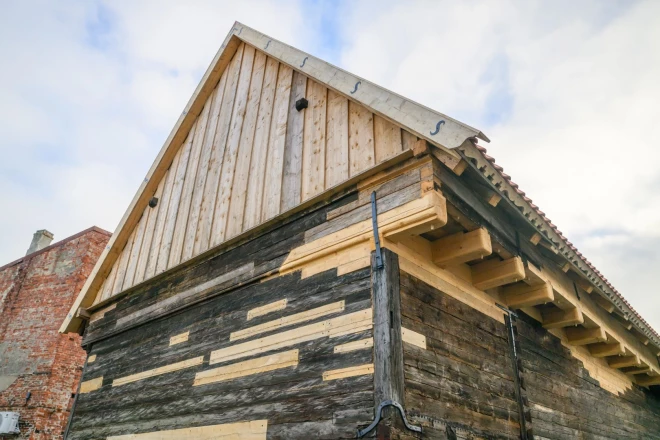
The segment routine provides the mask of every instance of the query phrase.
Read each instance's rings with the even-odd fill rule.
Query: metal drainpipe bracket
[[[372,221],[373,233],[374,233],[375,247],[376,269],[383,269],[383,262],[380,243],[378,228],[377,217],[376,192],[377,191],[373,191],[371,195]]]
[[[364,429],[360,430],[358,429],[356,438],[361,438],[367,434],[371,431],[377,426],[381,419],[382,411],[385,407],[389,406],[393,406],[398,409],[398,410],[407,429],[412,431],[422,433],[422,427],[413,425],[409,423],[407,419],[403,408],[398,402],[391,400],[386,400],[380,403],[376,411],[376,417],[372,423]]]

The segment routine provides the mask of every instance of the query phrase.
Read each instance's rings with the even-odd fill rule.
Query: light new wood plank
[[[402,327],[401,328],[402,341],[426,350],[427,345],[425,336],[412,330]]]
[[[172,336],[170,339],[169,346],[171,346],[179,344],[188,341],[189,336],[190,332],[186,330],[186,332]]]
[[[146,226],[148,222],[148,219],[151,208],[147,206],[136,228],[135,236],[133,242],[129,259],[129,262],[125,274],[123,287],[124,289],[132,287],[135,283],[135,274],[137,270],[138,263],[141,249],[144,238]]]
[[[479,289],[484,290],[516,282],[525,278],[525,272],[521,257],[514,257],[502,261],[495,259],[485,261],[472,266],[472,278],[474,286]]]
[[[264,183],[267,164],[266,163],[272,114],[276,88],[279,63],[271,58],[267,58],[266,67],[260,101],[254,140],[253,151],[248,182],[246,204],[244,218],[244,230],[247,230],[259,224],[261,219],[262,199],[264,191]]]
[[[285,368],[290,367],[297,367],[299,360],[299,351],[296,349],[236,363],[197,373],[194,381],[193,386],[205,385],[205,384],[221,382],[233,379]]]
[[[104,282],[100,297],[97,299],[100,301],[104,300],[112,296],[113,291],[114,283],[116,276],[120,259],[117,259],[108,276]]]
[[[267,304],[266,305],[254,308],[248,311],[247,316],[247,320],[250,320],[256,317],[266,315],[266,314],[285,309],[287,305],[287,299],[283,299],[278,301]]]
[[[294,345],[300,343],[315,340],[326,337],[335,337],[363,331],[372,327],[372,309],[371,308],[344,315],[324,321],[299,327],[286,331],[250,341],[233,345],[211,352],[210,365],[231,360],[254,355]]]
[[[157,207],[158,209],[157,220],[155,225],[149,254],[147,264],[145,270],[144,279],[151,278],[156,273],[157,262],[165,224],[169,205],[169,197],[172,189],[176,167],[176,160],[178,154],[164,178],[165,182],[161,198],[159,199]]]
[[[158,205],[154,208],[147,206],[146,210],[148,210],[149,214],[148,220],[145,229],[143,241],[139,256],[135,274],[134,277],[134,284],[137,284],[141,282],[145,279],[145,273],[150,253],[159,210]],[[160,202],[162,198],[162,193],[164,189],[166,179],[162,179],[158,186],[156,191],[153,196]]]
[[[325,184],[325,188],[330,188],[343,182],[349,178],[349,150],[348,99],[332,90],[328,90],[327,103],[326,155]]]
[[[305,109],[304,119],[302,175],[302,201],[306,200],[320,193],[325,189],[326,121],[327,99],[327,87],[308,79],[307,92],[309,103],[309,107]]]
[[[169,258],[177,219],[182,195],[185,178],[193,140],[193,133],[191,133],[184,143],[178,154],[177,166],[170,198],[164,230],[160,248],[156,271],[157,274],[163,272],[169,267]]]
[[[367,349],[373,347],[373,338],[362,339],[357,341],[353,341],[345,344],[338,345],[334,347],[334,353],[345,353],[363,349]]]
[[[397,126],[379,116],[375,115],[374,118],[374,133],[375,153],[376,163],[379,163],[392,157],[403,151],[402,146],[402,140],[401,129]]]
[[[118,378],[113,380],[112,386],[119,386],[153,377],[191,367],[203,364],[204,355],[194,358],[153,369],[145,371],[135,374]]]
[[[231,238],[243,231],[243,226],[251,161],[253,152],[255,132],[266,65],[266,55],[258,51],[255,56],[246,111],[239,146],[238,156],[231,195],[231,199],[227,226],[226,237]]]
[[[407,131],[402,129],[401,131],[402,141],[402,146],[404,150],[410,149],[414,149],[418,140],[417,136]]]
[[[363,106],[352,101],[349,101],[349,158],[350,162],[349,173],[351,177],[375,165],[375,160],[373,126],[373,114]]]
[[[346,301],[342,300],[337,302],[329,304],[299,313],[287,316],[255,326],[230,333],[230,341],[234,341],[247,338],[258,334],[278,329],[300,323],[312,320],[319,317],[344,311]]]
[[[473,231],[465,233],[461,232],[444,237],[432,243],[433,255],[433,262],[439,266],[446,266],[452,264],[459,264],[482,258],[492,253],[492,249],[490,236],[485,228],[480,228]]]
[[[265,221],[280,213],[280,207],[283,169],[284,149],[286,135],[288,108],[293,71],[290,67],[281,64],[279,68],[276,92],[271,121],[267,160],[266,174],[264,184],[262,212],[261,221]]]
[[[118,261],[117,273],[112,291],[113,295],[122,291],[126,271],[130,257],[132,246],[135,236],[136,231],[134,229],[128,239],[126,246],[123,250]]]
[[[225,241],[231,200],[234,194],[235,175],[239,160],[239,149],[243,127],[247,110],[255,53],[255,49],[246,45],[243,55],[229,132],[218,193],[212,227],[210,247],[213,247]],[[249,145],[247,154],[251,153],[251,145]],[[245,166],[249,167],[249,155]]]
[[[266,440],[268,420],[255,420],[253,421],[240,422],[228,424],[212,425],[197,427],[158,431],[146,433],[121,435],[108,437],[107,440],[217,440],[221,439],[232,440]]]
[[[573,327],[569,327],[564,330],[568,344],[579,346],[601,342],[607,342],[607,337],[606,332],[600,327],[593,328]]]
[[[82,382],[80,386],[79,393],[82,394],[88,393],[99,389],[102,385],[103,380],[103,376],[97,378],[89,380]]]
[[[364,365],[359,365],[340,369],[330,370],[323,373],[323,380],[325,381],[336,380],[351,377],[365,375],[369,375],[374,373],[374,364],[362,364]]]
[[[254,262],[250,262],[231,271],[202,283],[194,285],[187,289],[165,299],[140,309],[128,314],[124,314],[117,319],[117,326],[122,326],[127,323],[153,313],[167,308],[179,303],[183,303],[186,299],[207,291],[215,287],[228,281],[245,275],[254,273]]]
[[[95,354],[88,356],[87,363],[89,364],[95,362],[95,361],[97,357],[97,355]]]
[[[92,314],[89,322],[90,324],[104,317],[106,313],[110,311],[115,309],[117,305],[117,303],[116,302],[112,304],[99,310]]]
[[[224,162],[227,157],[227,145],[235,99],[237,92],[244,46],[242,44],[237,51],[228,68],[228,73],[213,145],[212,160],[209,164],[209,169],[205,184],[197,232],[193,249],[193,255],[197,255],[209,248],[211,240],[215,215],[215,211],[220,200],[220,183],[226,168]]]
[[[172,267],[180,263],[183,251],[187,225],[188,223],[198,167],[201,154],[205,128],[208,122],[208,117],[212,101],[212,96],[205,106],[200,116],[195,123],[191,131],[193,139],[180,201],[168,262],[168,267]]]
[[[195,240],[204,199],[207,198],[207,204],[212,198],[212,203],[215,204],[215,192],[211,195],[204,193],[207,179],[213,180],[216,184],[209,184],[210,188],[217,192],[217,182],[221,170],[224,153],[224,144],[215,143],[215,139],[227,80],[230,69],[226,69],[223,73],[219,82],[211,98],[210,108],[206,126],[197,128],[203,131],[197,140],[203,139],[198,166],[195,175],[195,180],[183,245],[181,261],[185,261],[193,257]]]
[[[281,197],[281,212],[284,212],[298,205],[302,199],[303,137],[305,118],[309,108],[298,111],[295,107],[296,103],[299,99],[305,98],[310,99],[307,95],[307,77],[298,72],[294,71],[293,76],[291,92],[289,101],[287,125],[284,152],[284,160],[283,177]]]

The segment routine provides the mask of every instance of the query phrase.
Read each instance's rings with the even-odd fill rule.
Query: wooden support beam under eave
[[[554,293],[551,285],[547,283],[531,286],[524,283],[517,283],[513,285],[504,287],[501,293],[507,306],[513,309],[538,305],[554,301]]]
[[[636,367],[640,366],[641,362],[639,356],[635,355],[629,356],[612,356],[606,358],[609,366],[613,368]]]
[[[525,276],[525,270],[521,257],[514,257],[509,259],[503,260],[494,259],[482,262],[471,267],[473,285],[479,289],[484,290],[510,284],[522,280]]]
[[[599,327],[593,328],[575,327],[565,328],[565,333],[569,344],[577,346],[592,344],[600,342],[606,342],[607,336],[604,330]]]
[[[562,328],[584,323],[584,318],[581,309],[576,308],[565,310],[559,309],[548,312],[543,312],[542,310],[543,327],[547,329]]]
[[[635,376],[635,380],[637,384],[641,386],[645,386],[660,385],[660,376],[649,376],[645,374],[641,375]]]
[[[608,343],[602,342],[600,343],[592,344],[588,345],[588,349],[592,356],[597,357],[601,357],[616,356],[625,354],[625,351],[621,343]]]
[[[599,294],[595,293],[590,296],[593,302],[594,302],[609,313],[611,313],[615,310],[615,306],[611,302],[604,298]]]
[[[492,253],[491,239],[489,234],[485,228],[481,228],[466,233],[460,232],[440,239],[432,243],[433,263],[439,266],[445,266],[464,263],[474,260],[480,259]]]

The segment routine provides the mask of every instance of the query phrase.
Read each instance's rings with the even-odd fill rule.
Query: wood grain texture
[[[193,194],[202,148],[204,133],[208,120],[211,104],[211,100],[204,108],[199,118],[191,130],[192,140],[191,149],[186,171],[176,220],[168,262],[168,267],[173,267],[181,262],[186,233],[193,196]]]
[[[194,255],[194,248],[202,207],[211,203],[215,203],[215,196],[217,189],[217,184],[222,167],[222,161],[224,154],[224,143],[220,144],[215,142],[215,138],[227,80],[229,73],[229,68],[223,74],[209,102],[210,108],[207,123],[203,130],[202,136],[196,139],[202,141],[199,163],[195,175],[195,180],[183,247],[181,261],[186,261]],[[210,180],[209,191],[213,194],[206,194],[205,189],[207,179]]]
[[[176,163],[176,167],[164,228],[157,261],[156,273],[161,273],[169,267],[169,258],[177,219],[180,206],[181,197],[193,140],[191,133],[187,138],[177,156]]]
[[[277,301],[261,306],[252,309],[247,312],[247,319],[248,321],[257,317],[261,316],[281,310],[285,309],[287,304],[287,299]]]
[[[288,107],[293,75],[293,71],[290,67],[280,64],[279,68],[277,84],[271,119],[270,133],[268,146],[266,176],[264,181],[263,202],[261,216],[261,222],[265,221],[280,213],[280,206],[284,158],[284,150],[286,138]]]
[[[302,199],[301,195],[303,180],[302,172],[303,168],[303,133],[306,115],[310,108],[299,111],[296,108],[296,102],[301,99],[307,97],[307,78],[300,73],[294,71],[293,75],[291,93],[289,101],[288,117],[285,143],[283,181],[282,185],[281,204],[280,208],[282,212],[286,211],[298,205]]]
[[[213,142],[213,157],[209,167],[213,166],[213,169],[209,168],[209,173],[206,179],[200,214],[193,251],[194,256],[209,248],[212,237],[215,220],[215,214],[218,204],[222,202],[220,195],[222,177],[227,169],[224,162],[227,158],[228,138],[231,126],[231,121],[238,85],[244,46],[240,46],[229,66],[225,88]]]
[[[279,64],[273,58],[267,58],[255,133],[252,160],[251,160],[244,219],[244,231],[258,225],[261,221],[262,205],[267,165],[268,148],[272,115],[276,89]]]
[[[327,92],[326,87],[309,79],[307,85],[307,93],[309,105],[304,114],[305,121],[303,138],[302,173],[302,201],[306,200],[322,192],[325,188],[326,122]]]
[[[254,420],[256,421],[241,422],[226,424],[177,429],[173,430],[166,430],[137,434],[131,434],[107,437],[107,440],[213,440],[223,438],[235,440],[266,440],[267,428],[267,420]]]
[[[374,133],[375,159],[376,163],[381,162],[398,154],[402,151],[402,136],[400,127],[399,127],[379,116],[375,115],[373,120],[374,122]]]
[[[349,176],[353,176],[369,168],[375,164],[374,138],[373,123],[373,114],[364,107],[352,101],[349,101]]]
[[[153,277],[156,272],[157,262],[164,229],[166,222],[170,196],[173,184],[176,165],[176,156],[164,179],[164,185],[162,195],[157,204],[158,211],[150,248],[147,262],[144,274],[145,279]]]
[[[263,333],[279,329],[315,319],[327,315],[344,311],[345,307],[344,300],[336,302],[295,314],[285,316],[276,320],[263,323],[256,326],[250,327],[244,329],[230,334],[230,341],[234,341],[251,337]]]
[[[200,365],[203,363],[203,356],[193,358],[156,368],[127,376],[121,377],[113,380],[112,385],[114,387],[123,385],[157,376]]]
[[[246,111],[240,138],[238,156],[231,194],[231,200],[226,233],[227,238],[234,237],[243,231],[243,227],[245,212],[251,159],[253,154],[260,154],[259,150],[254,152],[254,141],[260,102],[266,66],[266,55],[261,52],[256,52],[253,65]]]
[[[87,393],[100,389],[102,385],[103,380],[103,376],[97,378],[85,381],[81,383],[79,391],[80,394],[84,394]]]
[[[326,155],[325,184],[326,188],[330,188],[348,179],[349,177],[349,135],[348,112],[348,99],[332,90],[328,90],[327,101]]]
[[[214,246],[224,241],[226,236],[230,204],[233,192],[234,179],[239,159],[239,146],[249,98],[250,84],[254,62],[255,51],[253,47],[246,46],[243,54],[231,119],[225,152],[218,196],[213,217],[210,241],[206,248]],[[246,161],[249,165],[249,156]]]
[[[242,377],[258,374],[289,367],[297,367],[299,360],[299,351],[295,349],[236,363],[213,369],[200,372],[195,375],[195,380],[192,386],[197,386],[220,382]]]

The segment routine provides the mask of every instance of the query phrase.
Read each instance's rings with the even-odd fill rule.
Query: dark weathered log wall
[[[405,406],[411,420],[424,426],[423,438],[435,439],[456,438],[520,438],[519,419],[505,325],[475,310],[402,271],[401,284],[402,326],[427,336],[427,350],[404,342]],[[610,439],[660,439],[660,400],[649,391],[635,386],[624,394],[617,396],[600,387],[598,383],[561,342],[534,320],[521,313],[517,321],[519,355],[526,396],[525,409],[531,412],[531,426],[534,439],[566,439],[587,438]],[[400,439],[412,438],[409,433],[401,432]]]
[[[268,419],[268,438],[307,439],[311,431],[316,438],[352,438],[358,423],[368,424],[372,417],[373,397],[373,377],[369,374],[337,380],[323,380],[325,371],[373,363],[372,348],[334,354],[334,346],[372,337],[372,329],[333,338],[324,337],[275,350],[209,366],[209,354],[215,350],[366,309],[371,309],[370,270],[364,269],[339,277],[331,270],[301,281],[299,272],[245,287],[188,308],[180,313],[150,323],[94,344],[91,352],[97,359],[85,371],[84,381],[103,376],[103,385],[100,389],[80,395],[70,433],[70,439],[94,439],[108,436],[264,419]],[[200,386],[192,386],[197,372],[292,349],[299,350],[299,365]],[[230,341],[230,333],[342,300],[346,302],[344,310],[237,341]],[[203,364],[118,386],[111,385],[115,379],[193,358],[204,355]],[[288,300],[286,308],[246,321],[247,310],[284,298]],[[191,332],[186,342],[170,346],[170,337],[187,331]]]
[[[660,399],[650,391],[636,386],[617,396],[599,386],[597,381],[591,377],[580,361],[571,356],[570,351],[562,345],[560,340],[541,327],[539,323],[522,313],[518,323],[523,371],[533,423],[535,438],[563,439],[585,438],[614,439],[660,439]]]
[[[504,325],[460,302],[402,271],[401,276],[401,294],[402,326],[425,336],[427,344],[426,349],[404,342],[405,398],[405,407],[412,421],[424,425],[423,438],[442,439],[453,432],[461,438],[469,435],[490,438],[519,438],[518,407],[515,398],[506,330]]]

